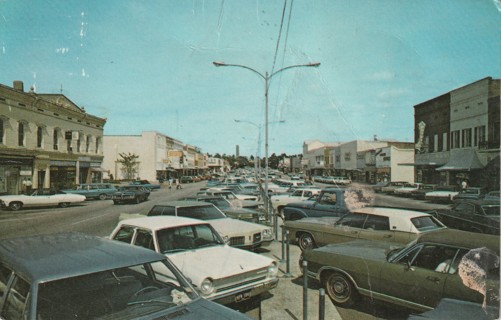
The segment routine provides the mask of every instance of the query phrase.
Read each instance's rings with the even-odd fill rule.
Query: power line
[[[287,5],[287,0],[284,0],[284,5],[282,13],[281,21],[276,46],[273,62],[272,68],[270,74],[271,74],[274,72],[276,60],[277,59],[278,51],[279,46],[282,32],[283,24],[285,16],[285,12]]]

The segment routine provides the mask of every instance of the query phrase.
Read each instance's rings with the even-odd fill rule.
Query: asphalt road
[[[164,201],[180,199],[191,196],[202,187],[206,186],[204,182],[189,184],[184,184],[181,190],[169,189],[164,185],[160,190],[152,192],[148,201],[138,204],[132,204],[114,205],[111,200],[94,200],[64,208],[23,209],[19,211],[0,210],[0,239],[22,236],[53,233],[65,231],[77,231],[100,236],[108,236],[116,225],[120,213],[145,213],[156,203]],[[282,250],[282,242],[273,242],[269,247],[262,249],[259,253],[273,258],[280,262],[280,281],[278,286],[267,294],[261,302],[250,301],[245,305],[237,306],[244,312],[255,319],[268,319],[272,320],[291,319],[303,319],[303,278],[298,265],[300,251],[297,246],[290,245],[290,258],[289,269],[287,269],[287,262],[281,258],[287,256]],[[409,311],[396,309],[392,306],[376,303],[370,300],[364,300],[352,309],[336,308],[327,296],[325,306],[325,319],[406,319]],[[377,194],[375,204],[380,205],[424,209],[442,208],[447,206]],[[318,283],[309,279],[308,290],[308,306],[307,319],[318,319],[319,297]]]

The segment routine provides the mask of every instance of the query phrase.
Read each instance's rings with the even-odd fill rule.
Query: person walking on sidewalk
[[[176,182],[176,189],[182,189],[181,183],[180,179],[177,179]]]

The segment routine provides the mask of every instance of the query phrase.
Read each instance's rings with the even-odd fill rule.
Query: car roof
[[[27,280],[34,282],[43,282],[87,274],[128,266],[157,261],[164,259],[162,255],[150,250],[103,238],[96,236],[73,232],[14,238],[0,240],[0,262],[11,268]]]
[[[156,231],[157,230],[175,227],[199,224],[210,224],[200,220],[184,217],[172,216],[150,216],[146,217],[134,218],[122,220],[119,223],[119,225],[131,225]]]
[[[364,207],[351,211],[354,213],[361,213],[379,215],[383,216],[387,216],[391,218],[398,218],[405,217],[410,219],[411,218],[423,216],[428,216],[429,214],[424,212],[397,208],[383,207]]]
[[[452,229],[445,229],[434,231],[424,234],[419,237],[417,242],[420,243],[424,242],[437,243],[447,245],[463,247],[468,249],[472,249],[486,247],[494,251],[499,255],[500,243],[499,236],[470,232]]]
[[[156,207],[160,206],[179,207],[198,207],[209,206],[213,206],[213,204],[207,202],[199,201],[185,200],[187,201],[179,200],[177,201],[167,201],[158,203],[153,206]]]

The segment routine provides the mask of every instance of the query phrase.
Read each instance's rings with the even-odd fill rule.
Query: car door
[[[366,214],[354,213],[350,213],[345,215],[330,228],[326,232],[322,234],[322,242],[326,244],[331,243],[339,243],[351,241],[358,239],[360,235],[361,230],[363,230],[363,226],[367,216]]]
[[[421,309],[432,308],[436,307],[443,296],[445,285],[450,275],[444,272],[436,271],[440,264],[450,258],[445,253],[444,248],[439,245],[429,244],[419,244],[393,262],[386,263],[380,271],[380,279],[379,283],[380,293],[389,296],[393,302],[398,300],[407,304]]]
[[[334,191],[324,191],[311,208],[308,208],[308,216],[313,217],[318,216],[334,216],[339,215],[340,208],[337,197],[337,193]]]
[[[399,240],[395,238],[395,232],[390,229],[390,224],[389,217],[370,214],[369,213],[363,227],[360,231],[359,238],[364,239],[381,241],[385,241],[396,242]]]

